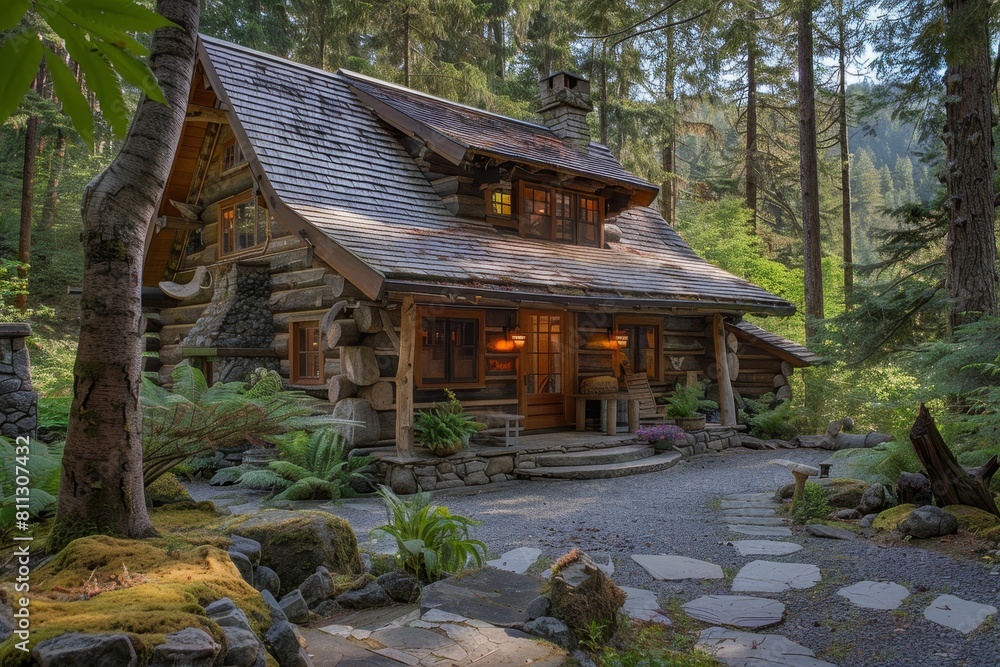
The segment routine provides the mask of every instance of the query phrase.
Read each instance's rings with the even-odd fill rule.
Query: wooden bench
[[[519,436],[520,432],[523,428],[520,423],[525,419],[525,415],[495,412],[490,412],[486,413],[466,413],[487,425],[492,421],[504,421],[503,431],[505,447],[515,446],[519,445]],[[488,429],[478,432],[486,434],[494,433],[499,434],[501,428],[497,427],[496,429]]]

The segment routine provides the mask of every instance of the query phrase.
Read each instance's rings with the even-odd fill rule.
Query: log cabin
[[[576,409],[586,389],[621,376],[622,367],[646,376],[654,391],[707,379],[720,402],[722,424],[735,424],[734,400],[771,392],[788,396],[790,373],[817,360],[807,349],[742,320],[745,314],[788,316],[794,305],[701,259],[652,207],[659,188],[626,171],[607,147],[589,140],[589,82],[562,71],[540,81],[539,123],[511,119],[343,70],[324,71],[202,36],[184,129],[147,246],[144,268],[147,317],[159,334],[152,366],[166,382],[177,363],[198,363],[213,380],[242,379],[257,366],[277,369],[289,386],[328,398],[336,415],[361,421],[365,426],[351,429],[352,446],[394,443],[402,456],[412,452],[412,415],[453,390],[470,411],[524,415],[524,429],[582,428],[588,413]]]

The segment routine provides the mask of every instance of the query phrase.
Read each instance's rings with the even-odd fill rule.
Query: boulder
[[[309,667],[312,663],[304,652],[304,643],[296,627],[288,621],[279,621],[271,625],[266,634],[266,640],[275,659],[281,667]]]
[[[222,628],[225,639],[226,649],[224,664],[233,667],[254,667],[260,652],[261,645],[255,634],[247,629],[226,626]]]
[[[212,667],[222,647],[206,632],[197,628],[186,628],[180,631],[166,635],[165,642],[154,647],[150,667]]]
[[[0,642],[6,641],[13,633],[15,629],[14,625],[3,616],[0,614]]]
[[[325,512],[310,511],[266,510],[250,515],[243,515],[225,522],[221,529],[258,541],[262,546],[261,564],[276,572],[285,591],[295,588],[321,565],[335,573],[354,574],[363,571],[355,533],[347,520]]]
[[[205,614],[211,618],[228,614],[237,608],[230,598],[225,597],[211,603],[205,607]]]
[[[262,547],[261,543],[255,540],[235,535],[230,535],[231,544],[229,548],[230,551],[236,551],[245,555],[255,567],[259,565],[260,561]]]
[[[135,667],[138,663],[137,655],[128,637],[124,634],[104,635],[94,635],[78,633],[68,633],[44,641],[36,645],[31,652],[36,663],[41,667],[76,667],[81,664],[90,667]]]
[[[270,611],[270,618],[272,624],[280,620],[284,621],[288,620],[279,603],[273,595],[269,591],[265,590],[261,592],[261,596]]]
[[[174,474],[167,472],[156,479],[153,483],[146,487],[145,491],[149,504],[154,507],[159,507],[163,505],[179,502],[192,501],[191,497],[183,485]]]
[[[275,571],[268,567],[262,565],[255,568],[254,573],[254,586],[257,590],[262,591],[266,590],[274,594],[280,593],[280,578]]]
[[[547,615],[551,607],[551,602],[546,596],[539,595],[530,602],[527,607],[528,619],[536,619]]]
[[[832,514],[833,518],[841,520],[858,520],[862,515],[858,510],[852,509],[843,509],[836,511]]]
[[[545,639],[568,651],[575,650],[577,643],[576,638],[573,632],[565,622],[553,617],[543,616],[524,624],[525,631]]]
[[[382,575],[377,578],[376,583],[385,590],[385,591],[393,601],[406,604],[415,602],[420,596],[421,591],[419,581],[413,575],[399,571],[393,571]]]
[[[874,483],[866,488],[857,507],[858,512],[862,515],[873,513],[877,513],[890,508],[896,505],[896,500],[887,486],[880,483]]]
[[[942,509],[956,517],[960,528],[987,539],[994,539],[1000,536],[1000,518],[981,509],[964,505],[950,505]]]
[[[253,630],[247,617],[242,610],[234,609],[223,615],[219,615],[211,618],[221,627],[234,627],[249,630]]]
[[[859,524],[861,528],[868,528],[873,527],[874,522],[878,515],[873,513],[863,516]]]
[[[872,528],[878,531],[894,531],[899,529],[900,525],[915,508],[913,504],[906,504],[897,506],[879,513],[873,521]]]
[[[920,473],[912,473],[902,472],[899,477],[896,487],[896,493],[897,499],[900,504],[913,504],[917,506],[922,506],[931,504],[932,500],[932,493],[930,481],[926,476]]]
[[[933,505],[928,505],[915,508],[899,525],[900,532],[915,538],[928,538],[937,537],[954,533],[958,531],[958,521],[955,516]]]
[[[312,611],[320,617],[327,618],[339,614],[345,610],[334,600],[324,600],[317,605]]]
[[[298,589],[309,608],[313,607],[320,602],[329,598],[333,595],[334,591],[333,583],[329,572],[325,567],[319,566],[316,572],[305,579]]]
[[[411,469],[400,466],[394,466],[391,470],[390,476],[388,480],[388,484],[394,493],[398,495],[408,495],[416,493],[418,490],[416,479]]]
[[[374,581],[357,590],[348,591],[338,596],[335,600],[338,604],[347,609],[365,609],[386,606],[392,604],[392,600],[386,591]]]
[[[831,507],[844,508],[857,508],[865,491],[869,484],[861,480],[842,478],[830,478],[832,479],[819,481],[827,489],[827,502]]]
[[[252,586],[254,585],[254,570],[253,565],[248,557],[244,554],[230,547],[228,553],[233,563],[236,567],[243,579]]]
[[[284,597],[279,601],[279,605],[288,620],[293,623],[303,623],[309,621],[309,607],[300,590],[296,589]]]

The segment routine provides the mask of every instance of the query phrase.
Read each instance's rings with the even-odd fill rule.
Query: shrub
[[[369,456],[349,457],[342,436],[328,429],[319,429],[309,438],[301,465],[290,460],[272,461],[266,469],[250,470],[242,473],[237,481],[243,486],[250,488],[281,490],[273,499],[280,500],[336,499],[354,494],[350,481],[358,477],[371,480],[363,471],[371,465],[373,458]]]
[[[379,493],[385,501],[389,522],[377,529],[391,536],[396,540],[399,558],[404,569],[429,582],[437,581],[444,573],[454,573],[472,564],[481,567],[486,551],[485,545],[480,541],[469,537],[469,529],[479,523],[463,516],[451,514],[446,507],[431,503],[428,495],[422,491],[409,500],[404,500],[395,495],[389,488],[381,485]]]
[[[814,520],[826,518],[832,510],[827,502],[825,489],[816,482],[807,482],[804,489],[803,497],[794,503],[792,510],[792,516],[794,521],[799,524],[805,524]]]
[[[688,418],[693,417],[701,410],[718,410],[718,403],[705,398],[706,381],[689,386],[682,386],[679,382],[675,387],[675,391],[666,398],[666,415],[671,418]]]
[[[418,441],[432,451],[454,449],[459,442],[464,446],[468,444],[469,437],[474,433],[483,429],[485,425],[475,421],[472,417],[466,414],[460,402],[450,389],[444,389],[449,399],[447,403],[435,405],[432,409],[419,411],[414,417],[414,432]]]
[[[798,435],[800,429],[797,423],[799,415],[788,399],[775,402],[775,397],[773,393],[768,393],[756,399],[744,398],[745,407],[741,412],[742,420],[749,426],[749,435],[763,439],[790,439]]]
[[[37,413],[38,427],[41,431],[54,432],[65,435],[67,431],[70,410],[72,402],[72,396],[62,396],[58,397],[39,397],[38,402]]]

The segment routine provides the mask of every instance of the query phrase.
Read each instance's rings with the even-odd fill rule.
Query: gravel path
[[[551,562],[573,547],[592,552],[611,552],[616,568],[616,583],[654,591],[664,609],[706,594],[729,594],[729,583],[739,567],[758,557],[741,557],[726,540],[749,538],[728,532],[715,499],[728,494],[770,491],[791,480],[787,469],[767,463],[778,456],[813,465],[830,455],[816,450],[753,451],[740,448],[687,460],[664,472],[615,479],[571,482],[545,481],[519,482],[438,492],[433,497],[452,511],[482,521],[474,535],[486,543],[493,557],[516,547],[538,547]],[[846,541],[815,538],[796,530],[793,540],[806,547],[798,553],[770,560],[816,564],[824,575],[821,583],[811,589],[764,595],[786,604],[785,622],[762,632],[781,634],[815,651],[818,657],[844,667],[916,665],[923,667],[1000,667],[1000,634],[996,617],[968,636],[923,619],[923,609],[940,594],[948,593],[969,600],[1000,607],[1000,570],[969,560],[956,560],[946,555],[909,546],[885,547],[864,539]],[[728,577],[722,580],[656,582],[630,558],[634,554],[674,554],[707,560],[722,566]],[[893,581],[907,587],[912,593],[898,610],[889,612],[857,608],[836,593],[838,589],[862,580]],[[358,499],[321,507],[346,518],[356,530],[362,549],[384,550],[390,546],[385,538],[373,542],[368,532],[385,521],[385,512],[376,499]],[[193,489],[197,499],[227,493],[206,487]],[[252,512],[255,502],[232,509]]]

